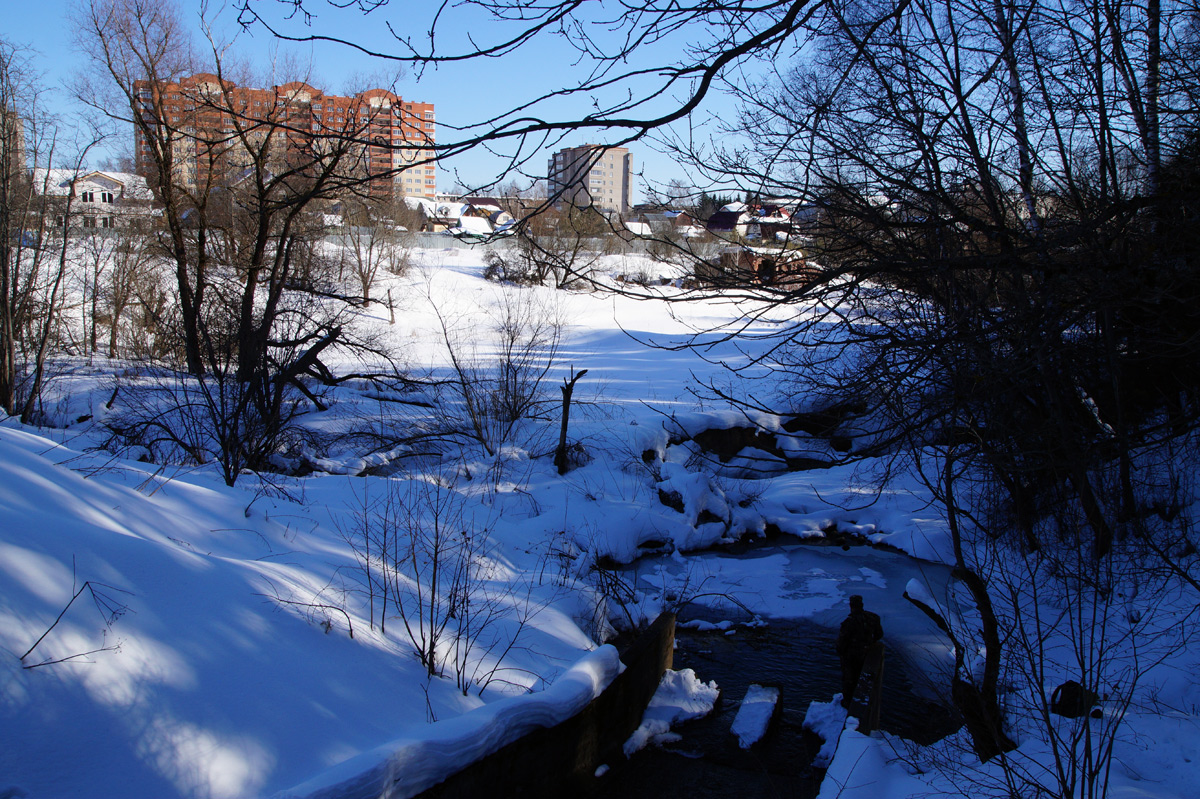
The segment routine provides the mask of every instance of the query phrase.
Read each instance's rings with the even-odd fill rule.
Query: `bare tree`
[[[1141,320],[1168,313],[1188,331],[1194,323],[1167,295],[1197,296],[1191,281],[1159,261],[1148,238],[1161,223],[1161,146],[1185,144],[1188,125],[1155,110],[1165,96],[1194,97],[1194,74],[1165,84],[1164,19],[1183,26],[1184,18],[1130,5],[941,1],[936,2],[824,4],[811,21],[815,56],[740,92],[745,114],[730,130],[753,138],[753,144],[717,154],[690,152],[697,166],[752,179],[765,192],[808,198],[822,209],[810,228],[817,267],[790,285],[740,293],[770,302],[802,302],[814,310],[780,335],[767,363],[788,390],[768,405],[787,414],[793,395],[859,405],[861,453],[891,452],[922,461],[928,484],[946,512],[955,548],[955,573],[973,600],[984,660],[977,671],[959,662],[954,693],[982,758],[1002,757],[1010,747],[997,695],[1010,660],[1001,630],[1012,629],[1031,608],[1012,599],[1013,580],[1052,549],[1096,585],[1134,574],[1114,565],[1130,555],[1122,540],[1147,497],[1135,497],[1131,476],[1137,457],[1198,417],[1193,393],[1176,382],[1177,367],[1200,354],[1167,334],[1152,334],[1166,346],[1153,347]],[[1096,605],[1095,625],[1076,635],[1111,634],[1117,618]],[[963,487],[985,474],[991,491],[964,495]],[[1164,391],[1137,383],[1149,373],[1162,374]],[[1097,599],[1082,584],[1064,585],[1083,602]],[[1048,523],[1061,508],[1073,509],[1069,524]]]
[[[40,87],[31,63],[23,52],[0,39],[0,275],[0,407],[8,414],[19,414],[24,422],[32,421],[45,384],[47,362],[63,341],[60,335],[70,248],[69,231],[75,211],[75,180],[81,174],[84,160],[99,138],[81,144],[60,142],[60,126],[42,109]],[[70,164],[63,171],[68,192],[59,204],[48,198],[55,174],[49,169],[61,163]],[[69,158],[61,152],[74,149]]]
[[[465,695],[474,688],[481,694],[503,669],[504,660],[517,643],[528,620],[537,611],[527,594],[521,597],[510,584],[493,580],[496,567],[488,560],[488,529],[469,517],[461,495],[453,487],[418,479],[389,480],[382,495],[372,498],[364,487],[358,506],[352,509],[353,528],[342,531],[358,562],[372,628],[387,636],[389,619],[400,622],[400,633],[430,676],[443,674],[447,666],[453,670],[458,688]]]
[[[90,356],[97,354],[99,342],[98,326],[101,315],[101,287],[108,277],[115,253],[115,242],[112,237],[106,235],[108,231],[100,228],[88,228],[78,242],[80,273],[76,276],[79,283],[81,299],[79,306],[83,351]]]
[[[591,284],[604,256],[620,241],[617,237],[617,228],[596,209],[567,206],[563,208],[543,209],[527,219],[517,231],[515,246],[504,250],[495,249],[488,253],[485,278],[526,285],[548,285],[560,289],[573,289]]]
[[[10,415],[17,412],[22,365],[21,343],[32,314],[31,304],[37,263],[42,248],[34,248],[26,233],[32,227],[40,228],[45,221],[36,217],[33,206],[33,184],[27,161],[26,124],[40,125],[41,119],[31,119],[38,99],[38,89],[29,59],[24,53],[6,41],[0,41],[0,406]],[[29,133],[37,139],[39,127]]]
[[[98,71],[115,84],[116,102],[109,112],[116,123],[134,126],[140,143],[139,163],[150,172],[150,184],[164,210],[165,248],[174,265],[183,358],[191,385],[179,408],[198,409],[211,420],[205,440],[177,441],[185,453],[215,453],[230,484],[244,468],[261,469],[286,437],[283,433],[297,410],[297,394],[323,409],[325,405],[304,380],[328,383],[336,379],[321,361],[335,347],[358,346],[343,318],[349,297],[333,281],[334,264],[323,257],[318,241],[326,232],[320,210],[330,201],[368,194],[379,177],[370,166],[371,126],[380,115],[391,114],[390,105],[365,99],[340,121],[315,122],[306,82],[284,80],[301,75],[274,76],[275,91],[257,104],[227,76],[227,47],[205,26],[207,53],[202,61],[185,37],[180,17],[168,0],[95,0],[88,5],[80,34],[96,55]],[[97,104],[114,95],[84,81],[79,95]],[[201,431],[198,418],[182,428]],[[207,63],[209,72],[193,74],[200,63]]]
[[[385,270],[394,274],[402,274],[407,268],[406,253],[390,202],[363,202],[351,204],[345,213],[342,234],[344,257],[348,260],[350,271],[357,280],[361,290],[361,301],[364,306],[370,306],[372,287]]]
[[[76,41],[92,62],[90,69],[78,78],[74,93],[81,101],[113,119],[116,124],[136,128],[147,149],[140,158],[154,170],[147,178],[162,209],[168,237],[166,248],[174,263],[182,342],[188,373],[198,377],[204,370],[201,336],[201,313],[208,285],[209,249],[206,242],[205,225],[215,173],[207,171],[193,191],[182,179],[188,167],[183,157],[187,124],[180,122],[179,103],[169,103],[167,92],[138,92],[138,81],[164,87],[196,72],[200,62],[178,10],[172,4],[155,0],[89,0],[76,20]],[[198,222],[195,231],[188,220],[193,214]]]
[[[548,402],[544,385],[547,376],[556,364],[562,334],[563,322],[556,307],[538,296],[523,292],[503,295],[498,309],[483,323],[467,317],[452,315],[443,308],[434,307],[451,367],[450,378],[443,384],[451,391],[445,403],[449,435],[478,443],[489,456],[496,456],[515,436],[524,422],[541,414]]]
[[[972,600],[984,660],[978,672],[959,662],[954,686],[980,757],[1004,759],[1011,748],[997,696],[1006,662],[1001,626],[1031,608],[1008,590],[1049,552],[1090,581],[1059,586],[1095,612],[1080,637],[1115,630],[1106,587],[1132,577],[1120,564],[1139,538],[1154,542],[1162,530],[1144,524],[1150,499],[1136,489],[1136,463],[1148,452],[1194,427],[1199,418],[1196,247],[1167,245],[1157,233],[1166,220],[1195,219],[1196,189],[1169,185],[1165,168],[1194,144],[1194,121],[1200,90],[1194,66],[1194,4],[1047,0],[887,0],[680,4],[641,0],[605,12],[603,4],[470,0],[454,8],[489,15],[497,23],[458,51],[443,42],[458,19],[444,7],[422,25],[424,39],[395,30],[391,52],[342,43],[420,69],[498,56],[555,35],[579,49],[580,72],[437,145],[442,156],[484,144],[505,150],[505,171],[522,169],[538,148],[569,132],[603,132],[620,144],[657,134],[716,183],[806,199],[821,209],[810,229],[815,265],[797,280],[778,286],[726,285],[720,291],[752,308],[795,302],[806,311],[776,337],[762,362],[778,390],[737,397],[742,403],[786,414],[797,413],[796,396],[858,410],[858,454],[890,453],[916,460],[948,517],[955,546],[955,573]],[[293,40],[330,40],[308,29],[306,0],[272,8],[242,0],[242,20]],[[708,140],[668,126],[689,116],[716,86],[737,93],[743,110]],[[1069,792],[1075,766],[1103,774],[1105,754],[1089,760],[1090,736],[1057,749],[1071,766],[1053,789]],[[595,98],[587,112],[565,118],[549,116],[555,101],[572,96]],[[1079,662],[1083,680],[1098,674],[1093,662]],[[963,489],[978,478],[990,488],[979,495]],[[1033,642],[1042,634],[1035,623],[1025,628]],[[750,309],[731,336],[753,321]]]
[[[800,53],[803,24],[820,0],[768,0],[762,3],[718,2],[682,7],[664,0],[642,0],[608,8],[575,2],[552,2],[533,7],[516,0],[472,0],[455,7],[454,13],[405,7],[402,24],[388,21],[392,47],[374,48],[314,31],[309,2],[298,0],[277,7],[241,0],[236,3],[242,25],[264,29],[287,41],[337,43],[390,64],[407,66],[419,77],[423,70],[493,59],[520,48],[537,47],[542,41],[553,40],[578,50],[577,68],[549,89],[534,88],[528,96],[514,98],[511,110],[467,123],[449,137],[444,133],[430,151],[441,159],[485,144],[502,157],[503,165],[492,184],[517,177],[533,181],[544,179],[541,149],[574,132],[611,134],[615,147],[643,137],[671,123],[686,120],[735,68],[762,59],[772,60]],[[555,116],[561,97],[587,98],[587,114]],[[463,16],[473,17],[475,34],[460,47]],[[386,1],[372,4],[376,19],[392,9]],[[653,50],[650,64],[642,55]],[[479,27],[479,14],[489,22]]]
[[[149,231],[142,225],[130,222],[113,232],[113,256],[106,283],[98,291],[99,297],[105,304],[109,322],[108,356],[115,359],[121,353],[120,334],[125,313],[138,301],[139,288],[150,284],[155,279],[152,273],[152,256]]]

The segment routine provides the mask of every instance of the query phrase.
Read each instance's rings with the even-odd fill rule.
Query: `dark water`
[[[820,746],[820,738],[802,728],[805,713],[811,701],[828,702],[841,689],[839,664],[834,648],[835,631],[804,620],[772,620],[767,628],[738,631],[735,635],[678,629],[674,669],[692,668],[703,681],[716,680],[723,698],[710,716],[676,727],[684,739],[663,748],[648,747],[623,764],[617,765],[597,782],[597,796],[630,797],[816,797],[823,771],[810,765]],[[913,695],[903,661],[885,653],[881,729],[925,744],[936,740],[958,727],[951,711]],[[780,707],[766,737],[748,751],[740,749],[730,729],[740,701],[751,682],[781,688]],[[851,711],[863,717],[864,703]]]

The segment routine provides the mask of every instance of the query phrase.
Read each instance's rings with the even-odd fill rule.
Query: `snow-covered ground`
[[[392,326],[386,306],[373,305],[360,321],[392,345],[414,375],[449,375],[448,342],[484,371],[498,351],[493,329],[506,315],[550,321],[561,331],[544,416],[497,435],[494,455],[464,440],[448,458],[394,460],[392,477],[354,475],[388,460],[351,439],[303,454],[319,471],[266,484],[249,475],[227,488],[215,467],[160,466],[98,449],[107,408],[117,368],[102,361],[62,363],[48,405],[55,428],[0,427],[0,797],[204,797],[303,796],[374,772],[413,772],[413,791],[431,779],[425,766],[451,769],[533,724],[559,719],[603,688],[618,666],[602,640],[614,622],[649,619],[690,592],[736,597],[737,607],[712,603],[715,614],[802,617],[835,625],[851,593],[863,593],[910,658],[937,680],[953,660],[947,643],[930,621],[901,598],[906,588],[938,596],[947,581],[945,525],[915,480],[899,480],[880,494],[861,471],[840,467],[751,480],[707,467],[679,433],[744,423],[744,416],[693,394],[696,379],[730,381],[722,366],[746,363],[747,353],[718,339],[700,351],[657,349],[733,319],[740,310],[719,302],[671,303],[602,294],[504,286],[484,281],[481,251],[451,249],[414,252],[415,269],[376,290],[400,299]],[[395,577],[384,594],[366,589],[363,524],[390,499],[425,519],[437,509],[457,547],[470,547],[472,612],[412,604],[423,593],[412,574]],[[1191,797],[1200,778],[1194,685],[1164,670],[1157,683],[1181,713],[1132,715],[1115,781],[1120,796]],[[843,733],[830,773],[832,797],[933,795],[948,785],[913,772],[914,757],[898,741]],[[366,425],[387,435],[453,413],[452,398],[429,389],[402,399],[427,400],[435,407],[393,402],[362,383],[337,389],[331,409],[303,417],[309,430],[326,436]],[[918,556],[831,547],[726,557],[693,551],[769,527],[809,537],[835,526]],[[555,385],[573,369],[589,371],[576,388],[570,431],[587,461],[561,477],[550,460],[558,427]],[[607,595],[596,561],[626,563],[647,551],[670,553],[638,570],[631,595]],[[436,648],[434,677],[416,655],[422,628],[418,614],[434,613],[449,630]],[[661,274],[664,267],[633,256],[610,258],[610,272]],[[780,436],[795,451],[822,451],[823,442]],[[756,323],[768,330],[788,313],[779,308]],[[947,745],[942,759],[964,756]]]

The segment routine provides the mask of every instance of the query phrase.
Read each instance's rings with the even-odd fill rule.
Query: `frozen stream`
[[[702,553],[680,557],[645,558],[630,567],[630,578],[641,591],[691,599],[680,613],[681,623],[701,619],[713,622],[745,622],[748,618],[744,608],[768,621],[804,619],[835,632],[848,612],[848,596],[861,593],[867,609],[881,616],[887,649],[904,660],[922,695],[936,699],[948,683],[953,660],[948,641],[928,617],[902,596],[910,579],[921,580],[935,597],[943,597],[951,574],[948,566],[921,561],[893,551],[860,546],[845,550],[835,545],[800,543],[796,538],[782,537],[773,542],[753,544],[738,551]]]
[[[802,730],[803,717],[811,701],[828,702],[841,686],[834,642],[851,594],[863,594],[866,608],[882,616],[886,648],[881,726],[887,732],[928,743],[957,726],[945,705],[952,660],[946,640],[930,620],[902,596],[912,578],[922,580],[936,597],[942,595],[950,569],[883,550],[797,543],[793,538],[755,545],[740,552],[716,552],[642,560],[628,572],[642,591],[694,598],[680,611],[675,669],[692,668],[702,681],[716,680],[723,698],[710,717],[681,726],[682,740],[661,749],[648,748],[601,780],[601,795],[687,797],[746,795],[815,797],[821,774],[809,766],[820,740]],[[748,685],[755,682],[782,688],[780,712],[767,738],[748,752],[740,750],[728,730]],[[735,625],[749,619],[747,610],[767,621],[766,627],[751,628]]]

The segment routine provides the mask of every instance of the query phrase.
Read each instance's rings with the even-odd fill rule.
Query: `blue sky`
[[[500,58],[454,65],[416,75],[409,70],[397,83],[397,91],[408,99],[436,104],[440,143],[454,136],[454,127],[474,123],[502,113],[522,101],[579,80],[574,51],[559,39],[547,38]],[[280,50],[311,65],[311,83],[338,94],[367,83],[381,86],[397,67],[337,46],[319,44],[281,45],[266,33],[238,33],[236,52],[264,72]],[[85,63],[72,41],[69,0],[43,0],[36,2],[8,1],[3,35],[14,43],[31,46],[42,55],[36,62],[45,72],[46,86],[58,87]],[[401,35],[413,34],[420,41],[427,27],[421,16],[437,5],[417,0],[394,2],[366,16],[355,10],[338,11],[317,0],[308,6],[320,12],[308,30],[349,38],[366,46],[397,51],[388,26]],[[505,171],[506,159],[480,148],[443,163],[438,188],[447,191],[457,178],[472,186],[492,179]],[[675,177],[691,183],[687,172],[644,142],[630,145],[635,169],[645,176],[635,180],[637,202],[643,182],[665,182]],[[494,23],[479,17],[456,17],[447,29],[457,40],[438,41],[441,48],[464,44],[467,31],[476,39],[501,33]],[[542,113],[567,118],[585,114],[594,106],[588,96],[556,101]],[[602,134],[573,133],[551,144],[551,149],[602,140]],[[541,148],[525,165],[529,175],[544,176],[547,149]],[[694,122],[731,111],[730,103],[717,98]],[[66,90],[59,88],[51,96],[60,112],[72,108]],[[232,33],[236,28],[231,10],[225,8],[218,18],[218,26]],[[195,16],[200,4],[195,0],[182,0],[185,13]],[[646,54],[648,58],[672,58],[669,48]],[[306,31],[293,20],[293,31]],[[265,2],[262,9],[280,8]]]

